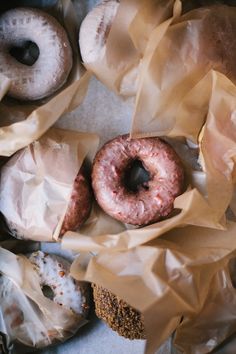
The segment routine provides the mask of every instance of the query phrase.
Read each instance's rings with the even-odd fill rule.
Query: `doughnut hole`
[[[49,286],[47,285],[43,285],[41,289],[43,293],[44,296],[49,299],[53,301],[53,300],[55,296],[53,289]]]
[[[134,159],[127,167],[127,168],[124,173],[124,178],[123,182],[126,188],[131,192],[132,192],[136,193],[139,189],[143,188],[146,190],[150,189],[149,188],[148,183],[150,179],[150,174],[145,168],[141,160],[137,159]]]
[[[10,55],[16,59],[19,62],[23,64],[28,66],[32,66],[38,59],[40,54],[40,51],[38,46],[36,43],[29,40],[24,40],[19,43],[15,44],[14,44],[10,47],[9,51]]]

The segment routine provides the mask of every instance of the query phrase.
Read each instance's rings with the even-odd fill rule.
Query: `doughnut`
[[[84,65],[89,67],[88,64],[95,62],[103,58],[105,54],[106,50],[106,44],[108,36],[109,35],[112,23],[117,13],[119,5],[119,1],[113,0],[108,0],[100,3],[91,10],[87,15],[83,21],[80,28],[79,37],[79,44],[81,55]],[[124,96],[134,96],[136,92],[137,88],[137,84],[139,65],[137,65],[126,73],[120,84],[120,94]],[[96,68],[97,72],[93,73],[99,77],[100,77],[100,72],[99,68]]]
[[[79,228],[87,219],[90,213],[92,204],[92,193],[91,188],[85,173],[83,166],[82,166],[74,182],[73,188],[70,200],[68,207],[62,226],[60,233],[62,237],[66,233],[64,232],[75,230]]]
[[[87,15],[83,21],[80,28],[79,39],[79,44],[82,58],[84,63],[90,63],[102,58],[105,54],[107,37],[108,37],[111,27],[113,21],[116,15],[119,5],[119,1],[113,0],[108,0],[100,3],[91,10]]]
[[[96,315],[106,323],[112,330],[116,331],[119,335],[132,340],[135,339],[144,339],[146,338],[144,326],[142,314],[130,306],[124,301],[115,295],[110,292],[106,289],[95,284],[92,284]]]
[[[152,138],[130,139],[128,135],[123,135],[115,138],[104,145],[97,154],[93,163],[92,176],[92,184],[96,200],[102,209],[108,214],[114,218],[124,223],[141,226],[149,224],[160,220],[169,216],[173,209],[173,204],[176,197],[182,193],[184,178],[184,173],[181,161],[171,146],[159,138]],[[138,185],[136,189],[128,185],[132,169],[137,161],[146,171],[148,175],[148,180]]]
[[[2,168],[0,174],[0,199],[1,197],[0,210],[4,217],[9,230],[10,234],[16,238],[25,240],[52,241],[42,234],[41,224],[44,225],[44,221],[40,220],[47,218],[47,215],[38,216],[36,208],[32,211],[32,216],[28,215],[30,207],[31,198],[27,198],[25,193],[20,193],[21,190],[27,189],[27,194],[34,194],[34,186],[37,174],[35,169],[37,164],[32,167],[31,160],[32,160],[31,149],[27,147],[14,155]],[[70,198],[60,231],[60,238],[68,231],[74,231],[81,227],[88,217],[91,210],[93,198],[92,189],[88,178],[85,172],[84,166],[82,166],[79,171],[74,181]],[[37,203],[38,207],[50,213],[50,201],[45,193],[45,187],[42,187],[42,195],[38,189],[37,196],[33,197],[33,203]],[[52,233],[57,226],[59,216],[50,216],[47,228],[51,228]],[[54,193],[56,182],[47,188],[47,193],[52,193],[53,199],[59,198],[58,203],[60,202],[61,195],[58,196],[57,186]],[[34,181],[32,186],[29,184],[27,175],[34,176]],[[51,178],[48,171],[43,178],[46,180]],[[44,208],[45,203],[49,208]],[[8,193],[10,189],[13,193]]]
[[[81,316],[84,318],[87,316],[89,307],[88,284],[84,282],[79,282],[73,279],[70,275],[70,263],[65,259],[56,255],[50,254],[50,255],[41,251],[38,251],[33,253],[28,257],[38,275],[40,280],[40,285],[43,292],[57,304],[70,310],[76,315]]]
[[[44,98],[51,95],[64,85],[72,68],[72,51],[67,34],[63,28],[54,17],[40,10],[31,8],[14,8],[0,15],[0,72],[12,80],[8,95],[19,100],[36,100]]]
[[[90,305],[90,292],[88,283],[75,281],[70,275],[70,263],[63,258],[56,255],[49,255],[41,251],[37,251],[27,256],[32,266],[32,270],[28,266],[25,270],[24,276],[29,278],[32,281],[32,275],[30,271],[35,271],[42,293],[40,294],[38,289],[33,282],[30,291],[34,291],[53,302],[51,306],[55,318],[55,322],[49,321],[47,315],[48,303],[41,301],[42,308],[38,309],[34,302],[28,300],[21,290],[15,288],[14,282],[6,276],[0,274],[0,298],[7,296],[7,301],[1,302],[1,310],[4,316],[5,325],[11,340],[16,340],[21,343],[30,346],[41,348],[45,347],[58,341],[62,342],[73,335],[82,325],[86,323],[86,318],[88,314]],[[58,327],[58,320],[63,317],[63,320]],[[30,331],[26,329],[26,325],[32,327]],[[57,307],[53,307],[54,303]]]

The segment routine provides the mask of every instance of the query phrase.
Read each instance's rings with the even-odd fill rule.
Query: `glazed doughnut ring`
[[[40,10],[28,8],[17,8],[8,11],[0,15],[0,72],[13,81],[8,92],[9,96],[22,100],[37,100],[49,96],[59,89],[66,81],[71,70],[72,66],[72,50],[66,32],[56,19]],[[38,56],[37,60],[29,64],[29,58],[24,57],[24,48],[28,48],[30,57]],[[37,55],[34,54],[37,50]],[[17,57],[16,52],[20,58]]]
[[[136,139],[130,140],[128,135],[123,135],[116,138],[105,144],[95,157],[92,174],[92,184],[97,201],[107,214],[124,223],[135,225],[145,225],[155,222],[168,216],[173,209],[174,199],[182,193],[184,177],[184,172],[179,158],[170,145],[158,138],[152,138]],[[138,185],[137,189],[133,190],[128,186],[128,182],[132,167],[135,162],[139,161],[148,173],[148,181]]]

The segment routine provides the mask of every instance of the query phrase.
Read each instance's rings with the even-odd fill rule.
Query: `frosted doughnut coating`
[[[40,280],[40,285],[42,288],[46,286],[50,287],[53,291],[53,301],[59,305],[64,307],[72,311],[72,313],[86,317],[88,311],[89,305],[89,296],[88,287],[87,283],[75,281],[70,275],[70,263],[63,258],[56,255],[50,255],[42,252],[42,251],[38,251],[33,253],[28,257],[38,275]]]
[[[90,63],[102,58],[104,56],[106,48],[106,42],[113,22],[118,10],[119,4],[118,0],[108,0],[98,4],[92,11],[90,11],[83,21],[81,25],[79,36],[79,42],[81,54],[84,63]]]
[[[17,8],[8,11],[0,15],[0,72],[13,81],[8,92],[9,96],[22,100],[37,100],[49,96],[59,89],[66,81],[71,70],[73,61],[72,58],[72,50],[66,32],[56,19],[48,14],[38,9],[26,8]],[[35,43],[39,49],[39,57],[32,66],[23,64],[10,54],[10,49],[18,47],[29,41]]]

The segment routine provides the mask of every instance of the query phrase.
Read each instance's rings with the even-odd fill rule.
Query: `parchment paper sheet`
[[[52,128],[42,137],[24,149],[15,154],[4,166],[1,171],[0,194],[1,203],[0,210],[5,217],[12,233],[16,232],[16,236],[20,238],[41,241],[57,241],[59,237],[61,227],[70,199],[75,178],[86,156],[93,156],[98,146],[98,139],[97,135],[90,133],[81,133],[74,131],[64,130]]]
[[[138,93],[136,101],[136,107],[133,119],[132,136],[169,135],[173,136],[184,135],[196,141],[203,120],[208,111],[209,98],[213,88],[211,79],[203,80],[212,68],[224,74],[231,80],[235,82],[235,72],[232,67],[234,52],[234,31],[236,24],[236,8],[220,5],[209,8],[197,9],[175,20],[173,24],[167,21],[164,25],[157,26],[150,36],[145,52],[140,76]],[[226,42],[229,35],[230,41]],[[227,61],[227,57],[233,59]],[[219,32],[216,31],[219,26]]]
[[[136,94],[139,66],[141,60],[150,34],[155,27],[171,16],[173,12],[174,0],[163,1],[161,0],[152,0],[148,1],[142,0],[121,0],[116,16],[112,24],[111,29],[106,42],[105,54],[94,62],[84,63],[87,69],[93,72],[99,80],[100,80],[112,90],[124,96],[132,96]],[[176,11],[179,15],[181,10],[180,1],[176,1],[178,4]]]
[[[45,10],[53,14],[66,28],[70,39],[73,50],[73,67],[67,82],[61,90],[51,97],[42,101],[33,103],[28,102],[18,102],[14,100],[6,98],[0,102],[0,155],[9,156],[18,150],[36,140],[52,126],[62,114],[73,110],[80,105],[83,100],[87,90],[90,75],[85,72],[80,62],[77,40],[78,26],[79,22],[77,18],[71,2],[67,0],[58,0],[52,7],[48,2],[44,3],[38,1],[34,6],[39,6]],[[1,75],[0,80],[0,100],[5,95],[10,84],[9,80]],[[16,4],[19,6],[30,5],[27,1],[22,0]],[[2,4],[0,8],[10,8],[12,4]]]

